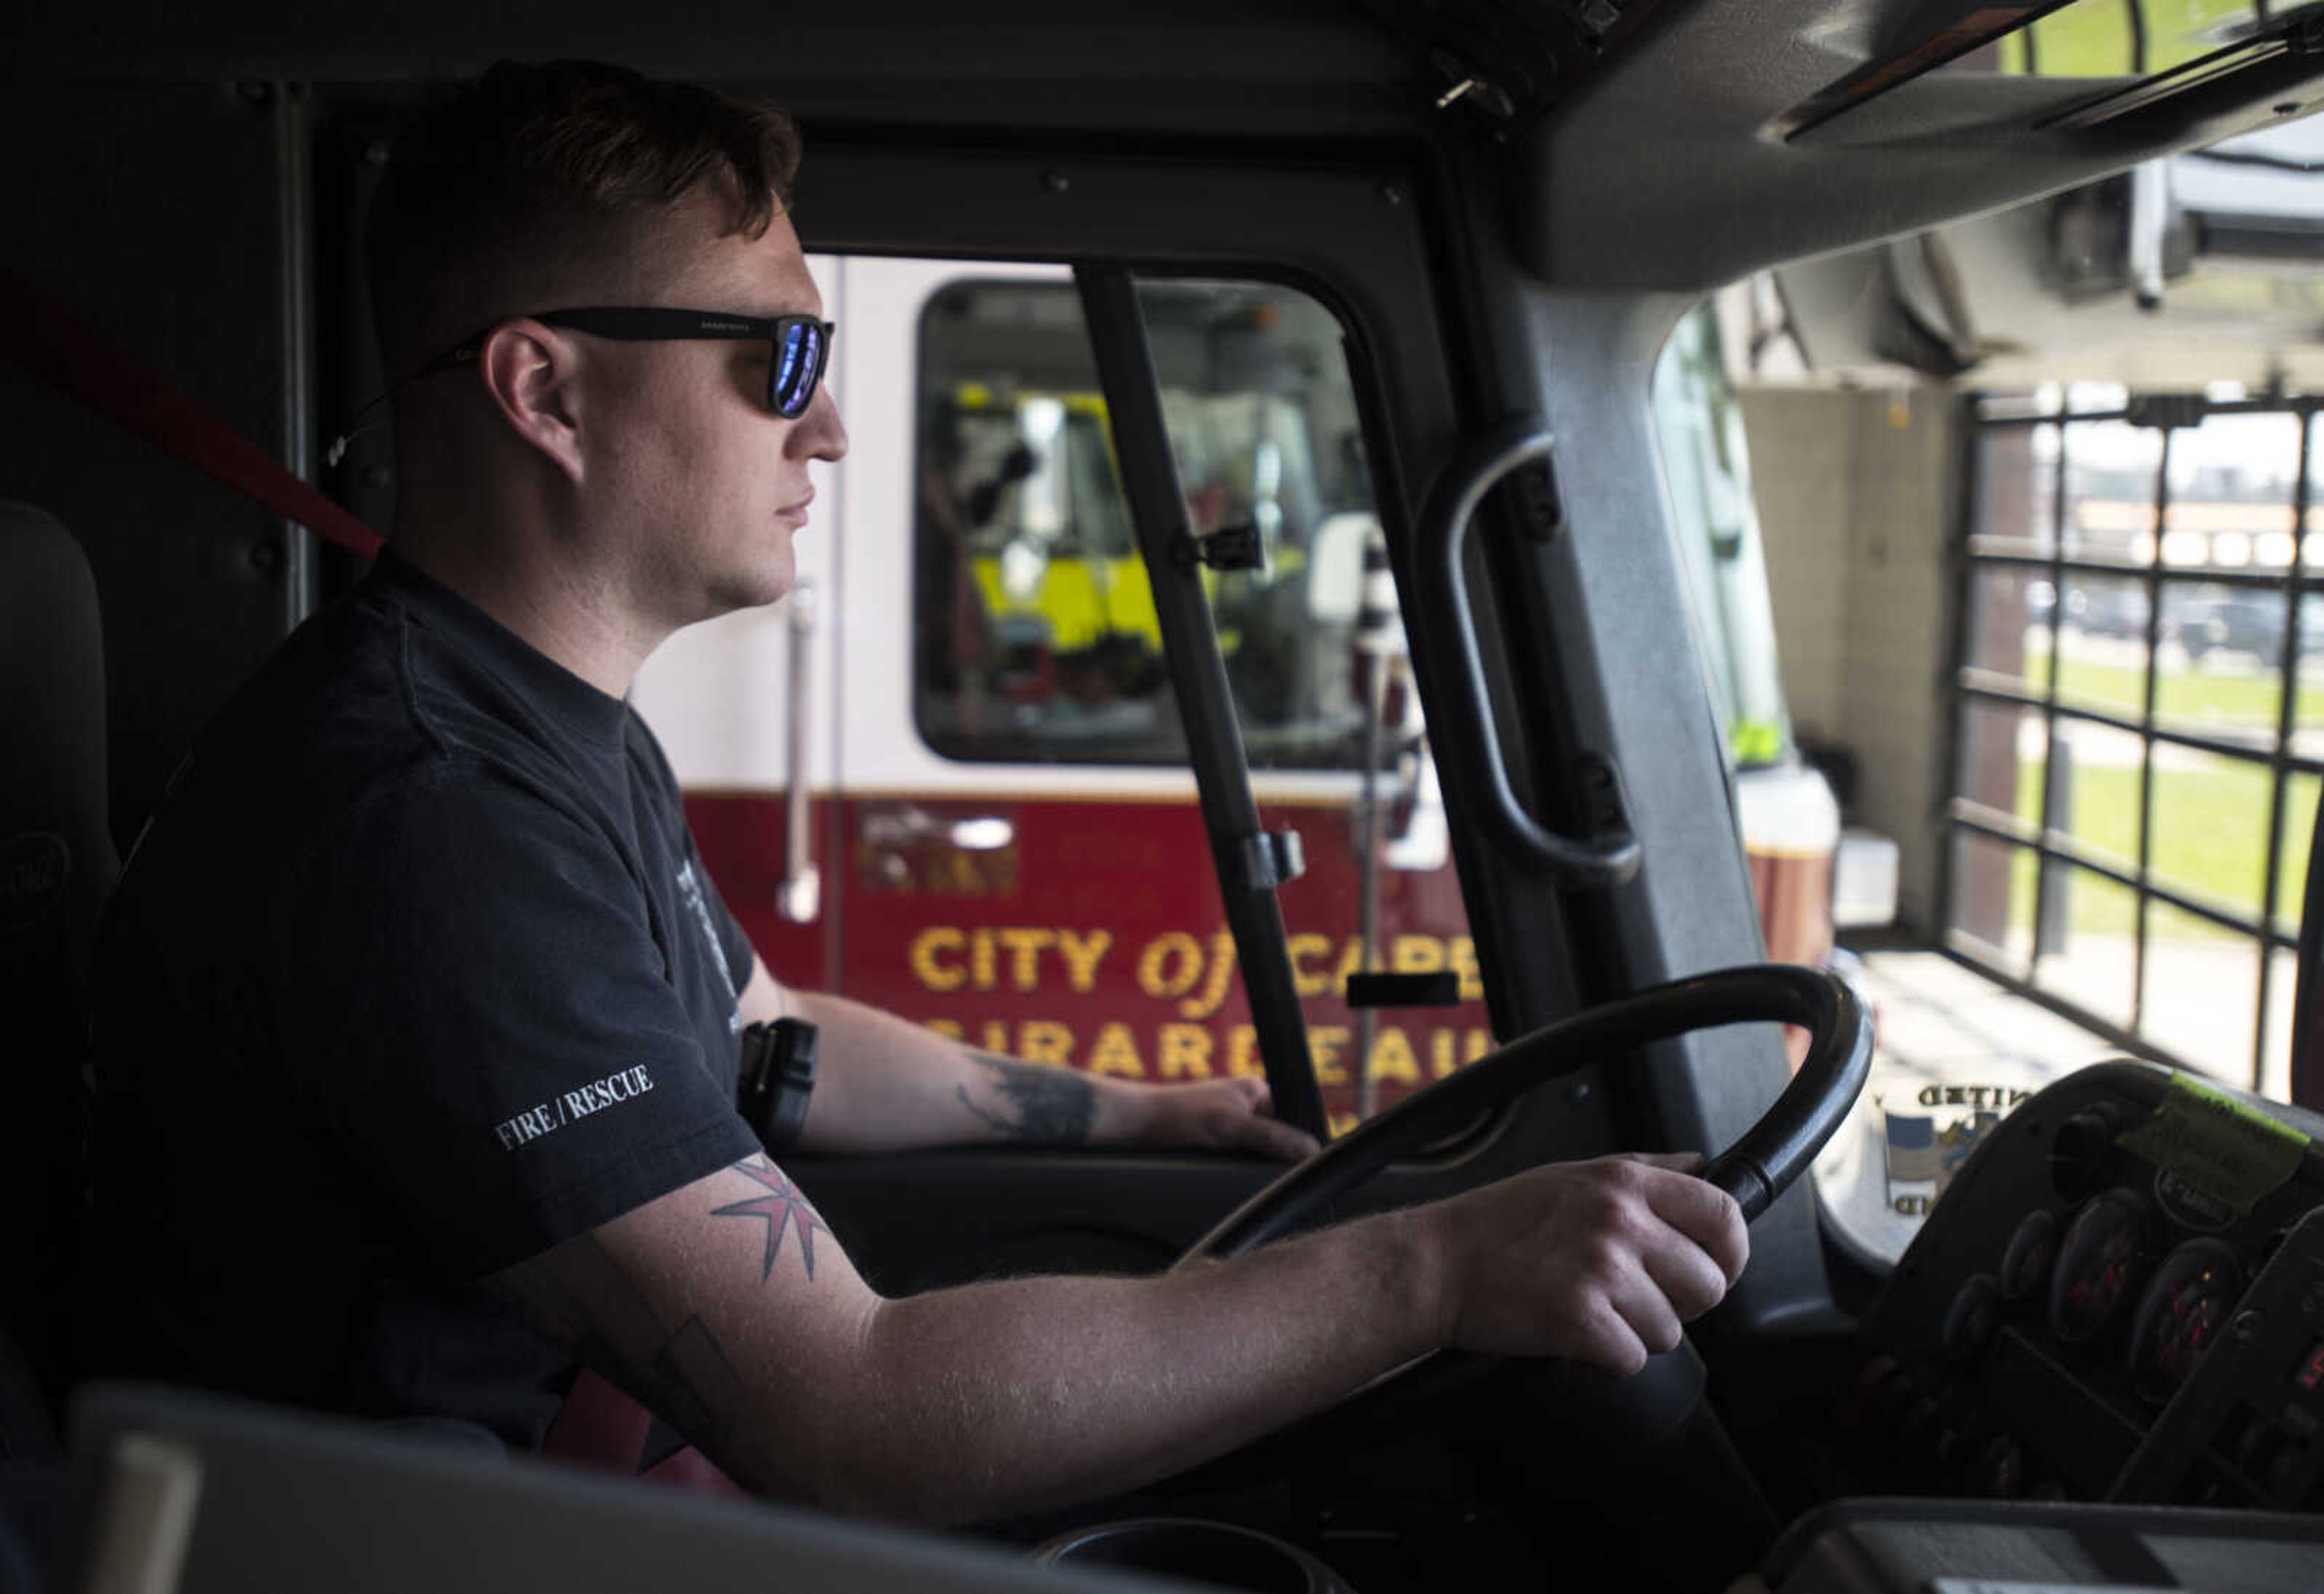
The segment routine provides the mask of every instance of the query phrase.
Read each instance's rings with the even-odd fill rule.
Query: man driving
[[[816,1026],[820,1070],[791,1146],[818,1155],[982,1142],[1200,1146],[1294,1159],[1313,1147],[1247,1080],[1152,1087],[995,1058],[843,999],[781,987],[752,950],[699,862],[667,762],[625,699],[640,664],[679,627],[785,597],[812,510],[811,465],[848,447],[824,373],[834,335],[787,212],[798,145],[779,112],[608,66],[503,64],[423,116],[397,144],[372,213],[371,288],[394,402],[399,493],[390,550],[360,589],[299,630],[199,739],[130,861],[99,950],[97,1160],[86,1331],[93,1369],[158,1376],[367,1416],[458,1421],[539,1449],[585,1365],[639,1398],[745,1487],[885,1516],[945,1523],[1030,1512],[1160,1478],[1344,1398],[1371,1378],[1438,1348],[1580,1358],[1627,1372],[1722,1297],[1748,1255],[1737,1207],[1672,1154],[1562,1164],[1167,1277],[1021,1277],[890,1300],[873,1291],[736,1107],[741,1036],[779,1019]]]

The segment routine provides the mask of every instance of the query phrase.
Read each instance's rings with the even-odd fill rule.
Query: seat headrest
[[[102,639],[95,581],[78,543],[54,517],[28,505],[0,500],[0,763],[9,773],[0,786],[0,983],[20,972],[54,976],[59,936],[73,983],[84,970],[98,911],[118,872],[117,856],[106,824],[106,724]]]

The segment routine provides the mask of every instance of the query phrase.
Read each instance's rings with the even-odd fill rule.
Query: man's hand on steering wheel
[[[1692,1174],[1703,1160],[1692,1153],[1622,1155],[1541,1167],[1449,1200],[1431,1210],[1445,1269],[1441,1294],[1448,1316],[1443,1339],[1452,1348],[1500,1356],[1562,1358],[1589,1362],[1626,1376],[1681,1341],[1682,1326],[1714,1306],[1742,1272],[1749,1247],[1742,1211],[1734,1198]]]

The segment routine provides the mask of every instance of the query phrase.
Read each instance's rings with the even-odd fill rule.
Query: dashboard
[[[2144,1063],[2118,1061],[2087,1069],[2043,1090],[1994,1126],[1961,1169],[1863,1319],[1864,1345],[1847,1378],[1839,1415],[1842,1462],[1860,1490],[2039,1500],[2114,1501],[2297,1511],[2324,1508],[2324,1118]]]

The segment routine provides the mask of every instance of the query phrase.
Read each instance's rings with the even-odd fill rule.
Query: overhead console
[[[1838,1453],[1849,1491],[2301,1509],[2324,1507],[2324,1118],[2137,1063],[2117,1061],[2080,1071],[2025,1103],[1993,1129],[1956,1179],[1864,1319],[1864,1348],[1840,1405]]]

